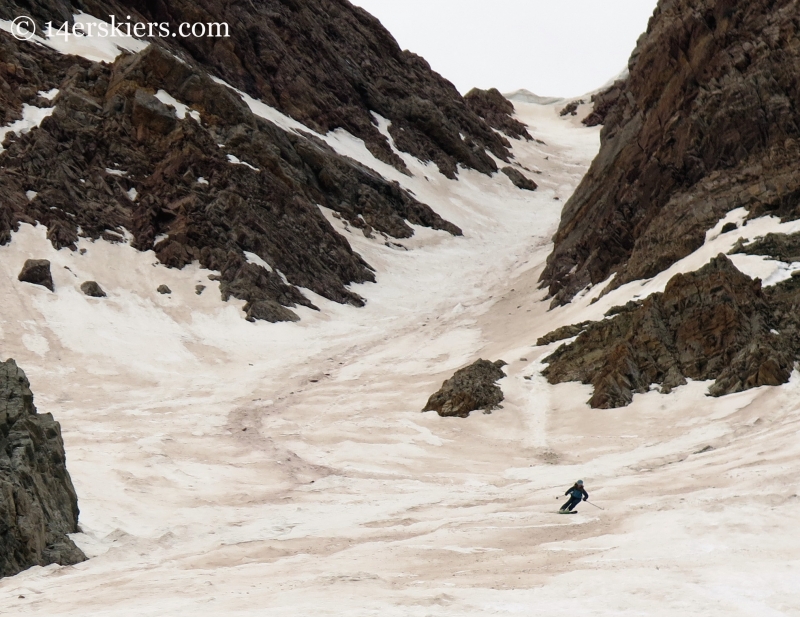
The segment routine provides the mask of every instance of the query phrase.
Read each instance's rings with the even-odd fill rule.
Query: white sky
[[[638,37],[644,31],[656,5],[656,0],[351,0],[380,19],[402,47],[425,57],[434,69],[452,82],[463,93],[474,87],[496,87],[504,92],[524,88],[543,96],[578,96],[601,86],[624,69]]]

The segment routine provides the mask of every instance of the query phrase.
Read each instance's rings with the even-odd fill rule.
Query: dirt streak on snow
[[[518,160],[540,185],[536,194],[517,190],[502,173],[491,178],[462,169],[457,183],[440,176],[433,166],[403,155],[413,178],[375,160],[357,139],[338,131],[325,137],[330,144],[406,187],[466,233],[462,239],[425,229],[394,247],[365,237],[322,210],[378,273],[378,283],[355,286],[369,302],[362,310],[332,303],[306,291],[321,313],[301,308],[299,324],[250,324],[243,319],[240,302],[220,302],[218,286],[196,265],[172,271],[126,245],[80,240],[87,253],[53,250],[40,227],[24,226],[0,252],[0,346],[28,372],[41,411],[53,412],[63,425],[69,467],[80,498],[82,532],[75,539],[94,558],[78,566],[35,568],[0,582],[0,607],[17,615],[227,615],[470,616],[495,614],[602,615],[778,615],[799,607],[796,521],[787,509],[798,501],[796,479],[799,375],[782,388],[764,388],[720,399],[705,398],[706,383],[691,383],[668,396],[650,391],[622,410],[589,410],[590,387],[576,384],[549,385],[538,373],[548,348],[533,348],[537,336],[662,285],[660,279],[621,288],[589,307],[591,292],[570,307],[550,312],[537,282],[564,204],[598,148],[598,132],[557,116],[557,106],[517,103],[519,115],[546,144],[514,142]],[[453,370],[479,357],[508,360],[504,409],[459,420],[418,413],[427,398]],[[52,260],[56,293],[21,283],[15,277],[27,256]],[[581,476],[602,511],[584,505],[575,517],[555,515],[567,486]],[[109,295],[106,299],[87,298],[77,289],[84,280],[97,280]],[[168,297],[155,292],[162,282],[174,291]],[[741,233],[762,229],[753,221]]]

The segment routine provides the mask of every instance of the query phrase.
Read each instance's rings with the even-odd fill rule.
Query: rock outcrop
[[[54,284],[52,278],[50,264],[49,260],[39,259],[28,259],[24,264],[18,276],[19,281],[41,286],[45,287],[51,291],[54,291]]]
[[[506,166],[501,169],[501,170],[511,181],[516,187],[522,190],[534,191],[538,189],[538,185],[532,180],[528,178],[518,170],[514,168]]]
[[[585,326],[574,342],[562,346],[545,361],[550,363],[543,373],[551,383],[578,381],[595,386],[589,404],[596,408],[612,408],[630,404],[634,393],[645,393],[656,383],[664,393],[691,380],[716,380],[708,392],[714,397],[765,385],[779,385],[787,382],[800,355],[800,281],[796,278],[763,290],[760,281],[751,279],[739,271],[726,256],[720,255],[698,271],[673,277],[663,292],[654,294],[641,301],[618,309],[614,317]]]
[[[133,245],[140,250],[154,249],[162,263],[178,269],[194,261],[209,269],[221,271],[222,294],[253,302],[267,298],[287,306],[314,306],[296,289],[299,285],[337,302],[359,305],[364,301],[345,286],[375,280],[372,270],[324,218],[317,203],[388,236],[409,237],[414,233],[406,221],[459,234],[459,230],[401,188],[351,160],[339,156],[318,139],[286,132],[257,116],[231,90],[198,73],[155,45],[138,55],[120,58],[112,67],[76,61],[62,82],[52,115],[36,130],[8,142],[0,172],[0,188],[6,198],[0,205],[0,234],[7,240],[21,222],[45,224],[56,247],[75,247],[79,228],[84,236],[97,238],[127,230],[134,234]],[[0,47],[14,54],[20,64],[48,66],[42,58],[56,53],[11,41],[0,32]],[[203,111],[201,123],[188,116],[180,121],[172,110],[153,96],[160,88]],[[255,253],[274,268],[270,271],[246,262],[244,251]],[[44,88],[55,83],[30,76],[34,88]],[[30,203],[25,195],[28,190],[38,194]],[[232,164],[229,155],[249,164]]]
[[[502,95],[496,88],[485,90],[475,88],[466,94],[464,99],[469,109],[485,120],[489,126],[498,130],[513,138],[530,140],[534,139],[529,133],[526,125],[513,118],[514,110],[513,103]]]
[[[559,112],[560,117],[571,116],[577,116],[579,106],[585,104],[585,101],[581,100],[577,100],[571,101]]]
[[[581,121],[585,125],[591,127],[605,124],[607,116],[611,111],[619,102],[619,98],[624,94],[626,81],[625,79],[621,79],[614,82],[612,85],[598,93],[592,95],[591,102],[593,105],[592,111]]]
[[[402,188],[356,162],[339,155],[309,132],[288,131],[255,114],[238,93],[210,77],[215,76],[323,134],[340,127],[362,139],[375,156],[403,170],[404,165],[378,127],[377,115],[387,119],[396,148],[435,163],[445,175],[455,179],[459,165],[489,174],[499,170],[490,153],[504,162],[510,159],[508,140],[492,128],[497,125],[515,136],[527,135],[524,126],[512,118],[513,104],[491,94],[480,107],[487,119],[475,112],[451,85],[415,55],[402,51],[377,20],[343,0],[237,2],[200,5],[184,0],[75,3],[68,0],[38,0],[0,5],[0,19],[30,14],[40,26],[50,19],[57,25],[81,10],[107,20],[110,15],[177,25],[182,22],[229,22],[230,39],[179,37],[155,40],[141,53],[121,56],[111,65],[94,63],[0,33],[0,119],[6,123],[19,119],[23,104],[54,109],[35,131],[7,137],[0,167],[0,244],[22,223],[43,223],[54,246],[75,248],[79,235],[120,241],[128,231],[137,250],[153,249],[163,264],[176,269],[193,262],[220,272],[221,295],[245,300],[249,307],[278,303],[287,311],[248,309],[249,316],[291,317],[293,306],[315,307],[298,289],[303,287],[335,302],[362,305],[364,300],[349,286],[376,280],[373,271],[319,211],[321,205],[367,236],[383,235],[385,241],[412,236],[412,223],[458,235],[462,232]],[[158,93],[162,90],[197,113],[183,114]],[[271,267],[250,264],[243,253],[254,253]],[[51,101],[38,94],[55,89],[60,93]]]
[[[78,507],[76,494],[66,467],[65,453],[59,425],[50,414],[37,413],[27,378],[12,359],[0,364],[0,577],[13,575],[32,566],[54,564],[69,565],[84,561],[85,557],[67,535],[78,532]]]
[[[264,300],[258,300],[248,303],[245,307],[246,315],[246,319],[252,322],[260,320],[274,323],[288,321],[299,321],[299,317],[292,311],[271,300],[266,299]]]
[[[551,332],[537,340],[537,346],[545,346],[560,341],[577,336],[586,329],[586,327],[593,322],[586,321],[580,323],[563,326]]]
[[[580,289],[603,282],[616,272],[612,286],[653,276],[701,246],[708,231],[730,210],[740,207],[749,208],[753,217],[770,212],[786,218],[800,215],[800,176],[796,171],[800,153],[800,81],[797,8],[793,0],[762,1],[740,0],[661,0],[629,63],[630,76],[597,99],[598,122],[603,121],[600,152],[578,189],[566,205],[553,250],[542,277],[556,306],[570,301]]]
[[[378,20],[362,9],[342,0],[275,0],[196,3],[190,0],[165,0],[157,3],[138,0],[79,2],[75,0],[13,0],[0,6],[0,18],[10,19],[28,13],[42,26],[47,20],[59,25],[81,9],[105,20],[112,14],[123,23],[127,15],[138,21],[164,23],[175,33],[181,23],[228,23],[230,38],[222,39],[209,37],[169,38],[157,41],[191,62],[201,66],[241,90],[323,134],[341,127],[362,140],[375,156],[402,169],[404,165],[377,128],[373,113],[392,121],[389,130],[398,148],[423,160],[435,162],[446,176],[456,177],[458,164],[492,174],[497,168],[486,149],[505,162],[509,158],[508,143],[470,109],[452,84],[433,71],[424,59],[401,48]]]
[[[742,243],[733,249],[730,254],[744,254],[765,256],[775,260],[787,263],[791,263],[800,262],[800,233],[788,234],[769,233],[765,236],[757,239],[749,243]]]
[[[506,376],[501,368],[507,364],[501,360],[494,362],[481,359],[471,365],[457,371],[453,377],[444,382],[441,389],[430,397],[423,411],[437,411],[441,417],[456,417],[467,418],[472,411],[480,410],[491,411],[497,408],[504,399],[503,390],[495,383]]]

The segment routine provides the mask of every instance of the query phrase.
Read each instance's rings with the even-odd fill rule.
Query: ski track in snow
[[[4,357],[14,357],[31,379],[39,412],[52,412],[62,425],[70,471],[79,496],[83,532],[74,539],[93,559],[73,567],[37,567],[0,582],[0,607],[14,615],[193,616],[379,615],[391,616],[564,615],[785,615],[800,606],[796,492],[798,374],[789,385],[714,399],[705,397],[707,383],[691,383],[667,396],[650,391],[622,410],[589,410],[590,387],[576,384],[549,385],[541,376],[542,359],[557,346],[534,348],[535,339],[561,325],[601,316],[611,306],[661,289],[674,272],[694,270],[738,239],[781,229],[780,221],[764,218],[723,236],[712,230],[704,247],[652,281],[630,283],[590,305],[596,290],[589,290],[569,306],[550,311],[537,283],[563,206],[600,145],[597,130],[557,116],[557,106],[517,103],[518,114],[547,145],[514,141],[517,163],[542,171],[535,194],[515,189],[502,173],[491,178],[463,169],[455,182],[404,153],[412,178],[374,159],[359,140],[339,130],[323,137],[335,149],[396,180],[465,232],[462,238],[422,228],[394,248],[363,236],[323,209],[325,216],[377,271],[378,283],[353,286],[369,303],[362,309],[338,305],[304,290],[322,312],[300,308],[297,324],[247,323],[239,301],[221,302],[218,284],[196,265],[173,271],[123,243],[79,241],[86,254],[51,248],[43,228],[23,225],[10,244],[0,247],[0,343]],[[426,400],[454,370],[480,357],[507,360],[504,409],[460,420],[419,413]],[[16,281],[27,257],[51,259],[56,293]],[[602,512],[584,504],[573,518],[555,514],[567,487],[580,476]],[[733,260],[749,273],[780,278],[793,267],[741,255]],[[258,101],[248,101],[254,111],[292,131],[298,127]],[[98,280],[109,298],[87,298],[78,289],[83,280]],[[155,291],[162,282],[174,291],[166,297]],[[179,113],[187,111],[166,93],[162,94]],[[386,135],[387,120],[375,118]]]

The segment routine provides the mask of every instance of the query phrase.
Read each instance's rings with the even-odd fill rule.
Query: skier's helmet
[[[576,483],[576,485],[581,486],[585,485],[583,480],[578,480]]]

